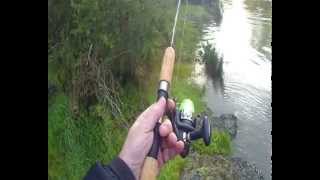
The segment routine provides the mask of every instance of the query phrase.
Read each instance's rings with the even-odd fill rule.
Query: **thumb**
[[[149,130],[153,130],[156,124],[163,115],[166,109],[166,99],[163,97],[161,97],[158,101],[150,106],[140,115],[138,119],[137,118],[138,123],[144,124],[147,129]]]

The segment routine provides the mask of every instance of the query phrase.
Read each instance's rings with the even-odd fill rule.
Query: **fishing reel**
[[[177,107],[174,113],[171,114],[171,120],[174,132],[176,135],[178,140],[182,140],[184,143],[184,149],[182,153],[180,153],[180,154],[183,158],[187,156],[189,152],[190,146],[192,141],[202,138],[206,146],[208,146],[211,142],[211,129],[209,121],[207,116],[202,116],[193,117],[194,110],[194,106],[193,102],[189,99],[184,99],[181,103],[180,107]],[[197,121],[199,121],[202,120],[202,125],[200,128],[195,126],[197,126]]]

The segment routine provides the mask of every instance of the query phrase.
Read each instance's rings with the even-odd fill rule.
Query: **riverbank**
[[[234,180],[263,180],[264,178],[260,171],[252,164],[239,158],[232,158],[219,155],[212,156],[204,155],[200,155],[196,153],[192,153],[190,156],[189,161],[183,171],[180,179],[187,180],[203,180],[210,179],[217,180],[215,179]]]
[[[114,116],[110,109],[104,107],[104,104],[98,103],[87,107],[87,111],[81,111],[74,115],[72,107],[73,100],[69,93],[64,93],[64,89],[70,87],[64,87],[58,82],[68,74],[67,70],[57,68],[52,65],[55,61],[55,57],[65,59],[67,55],[61,54],[51,54],[49,58],[48,67],[48,175],[49,179],[82,179],[85,174],[92,164],[98,160],[105,164],[109,163],[120,151],[128,130],[128,126],[133,123],[137,115],[155,101],[160,66],[163,53],[162,50],[158,49],[148,63],[139,65],[136,73],[137,81],[124,83],[118,89],[118,93],[120,101],[121,116]],[[193,59],[196,46],[195,42],[199,40],[201,32],[201,27],[198,27],[187,19],[179,18],[178,26],[184,28],[178,28],[176,36],[176,64],[171,92],[172,97],[176,97],[178,101],[184,98],[189,98],[193,100],[198,113],[204,110],[205,106],[201,99],[203,90],[194,85],[188,80],[193,68]],[[185,159],[178,157],[166,165],[161,172],[159,179],[178,179],[185,164]],[[199,18],[198,24],[201,24],[200,19],[206,16],[206,11],[203,7],[194,5],[189,5],[188,10],[182,5],[181,17],[188,13],[194,18]]]
[[[111,114],[103,111],[100,105],[92,107],[89,114],[81,113],[79,119],[74,119],[69,109],[69,105],[70,101],[69,97],[56,91],[55,93],[50,95],[50,104],[48,107],[48,144],[49,176],[53,179],[58,179],[61,177],[65,177],[69,179],[81,179],[92,164],[97,160],[105,164],[111,161],[119,152],[126,136],[127,131],[122,122],[123,120],[112,118]],[[189,77],[194,64],[180,64],[179,70],[175,71],[176,78],[173,80],[172,96],[180,100],[186,98],[193,99],[196,109],[197,114],[205,110],[205,105],[202,100],[203,91],[198,87],[190,82]],[[129,124],[133,122],[135,116],[143,110],[139,111],[139,106],[142,100],[138,98],[144,95],[148,101],[153,102],[155,97],[157,81],[153,81],[143,92],[138,88],[130,87],[130,94],[127,96],[122,95],[121,98],[128,108],[123,110],[123,114],[125,114]],[[183,169],[187,164],[187,158],[176,157],[174,160],[165,165],[161,172],[159,179],[179,179],[181,173]],[[213,152],[213,154],[220,152],[225,152],[230,150],[230,141],[227,137],[227,146],[217,143],[217,138],[219,138],[219,133],[215,133],[213,137],[213,144],[206,148],[201,140],[195,143],[196,149],[202,154],[209,154],[206,152]],[[158,69],[156,66],[150,71],[152,75],[148,78],[157,79]],[[149,102],[145,102],[146,106]],[[131,108],[128,106],[135,106]]]
[[[210,22],[204,29],[203,38],[203,43],[209,42],[215,49],[218,55],[223,58],[223,78],[219,79],[215,79],[208,76],[204,80],[206,88],[204,98],[209,108],[218,116],[222,114],[234,114],[239,118],[237,136],[233,141],[234,149],[234,155],[255,164],[263,173],[267,180],[271,180],[272,168],[272,138],[271,134],[272,128],[272,109],[271,105],[272,99],[272,89],[271,80],[272,68],[271,47],[270,43],[272,34],[272,1],[261,1],[245,0],[233,1],[222,1],[224,5],[223,19],[220,24],[214,21]],[[265,52],[264,49],[269,50],[269,52]],[[199,79],[204,78],[202,75]]]
[[[160,68],[164,48],[161,46],[157,49],[153,49],[154,52],[148,62],[142,62],[136,67],[135,74],[136,80],[120,84],[117,90],[120,99],[119,108],[121,111],[121,116],[114,116],[110,109],[100,102],[89,107],[87,112],[81,111],[75,118],[70,108],[72,100],[69,94],[62,93],[60,85],[54,85],[57,80],[55,74],[57,71],[48,64],[48,83],[48,121],[48,175],[49,179],[82,179],[85,174],[92,164],[98,160],[105,164],[109,163],[119,153],[127,133],[129,127],[140,113],[152,103],[154,102],[157,88]],[[194,61],[196,45],[200,38],[202,27],[202,20],[206,19],[208,15],[204,7],[189,4],[189,7],[182,5],[180,17],[177,27],[176,42],[176,63],[172,85],[171,93],[170,94],[172,98],[178,98],[178,102],[185,98],[191,98],[195,105],[196,113],[208,113],[206,105],[203,101],[204,89],[196,85],[190,78],[195,67]],[[236,136],[237,124],[234,123],[234,117],[231,115],[226,118],[214,118],[211,125],[218,127],[219,131],[215,129],[212,138],[212,144],[206,148],[201,140],[193,144],[191,151],[197,154],[198,160],[192,155],[184,159],[178,156],[163,167],[160,174],[159,179],[179,179],[185,177],[186,172],[206,172],[206,169],[215,172],[216,168],[222,167],[227,174],[231,170],[223,165],[235,162],[241,167],[246,163],[229,159],[233,151],[231,140]],[[206,162],[206,159],[218,159],[217,164],[210,164],[203,168],[201,162]],[[118,66],[126,66],[130,66],[127,64],[121,64]],[[244,168],[237,169],[241,173]],[[191,165],[193,170],[190,169]]]

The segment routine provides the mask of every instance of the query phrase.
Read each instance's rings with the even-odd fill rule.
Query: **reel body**
[[[210,143],[211,137],[211,129],[209,121],[207,116],[202,116],[193,117],[194,111],[194,106],[193,102],[189,99],[184,99],[181,104],[179,108],[176,108],[175,112],[171,114],[170,120],[171,120],[174,132],[176,135],[178,140],[182,140],[184,143],[184,151],[180,154],[182,157],[186,157],[188,155],[190,147],[192,141],[202,138],[204,142],[207,147]],[[196,122],[200,120],[202,120],[202,126],[199,128],[196,127]]]

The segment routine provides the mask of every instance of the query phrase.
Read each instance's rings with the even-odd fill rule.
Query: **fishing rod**
[[[160,146],[160,137],[159,130],[160,122],[168,119],[172,122],[173,130],[176,135],[178,140],[182,140],[184,144],[184,149],[180,156],[185,157],[188,155],[191,141],[203,138],[204,143],[209,146],[210,142],[211,136],[211,131],[210,124],[208,120],[207,116],[199,117],[193,118],[194,106],[193,102],[189,99],[184,99],[181,104],[180,107],[176,107],[175,111],[171,114],[168,114],[168,116],[160,118],[155,127],[154,132],[153,143],[145,160],[142,169],[140,177],[141,180],[155,180],[157,176],[159,168],[157,159]],[[171,39],[170,46],[166,48],[162,61],[161,71],[160,72],[159,85],[157,93],[157,100],[163,97],[167,100],[169,97],[169,89],[171,84],[175,60],[175,51],[173,47],[174,38],[176,29],[176,25],[180,8],[181,0],[178,0],[177,8],[173,27],[172,31],[172,35]],[[202,128],[196,128],[196,123],[200,118],[202,121]]]

